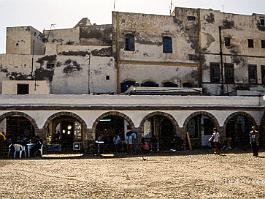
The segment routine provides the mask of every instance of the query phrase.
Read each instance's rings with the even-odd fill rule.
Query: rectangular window
[[[29,84],[17,84],[17,94],[20,95],[24,95],[29,94]]]
[[[231,44],[231,38],[229,37],[224,37],[224,40],[225,46],[230,46]]]
[[[248,71],[249,83],[252,84],[257,84],[257,66],[255,65],[248,65]]]
[[[254,48],[254,43],[253,39],[248,39],[248,48]]]
[[[234,83],[234,65],[229,63],[225,63],[224,65],[225,75],[225,82],[226,84],[230,84]]]
[[[172,38],[168,36],[164,36],[166,37],[163,37],[163,53],[172,53]]]
[[[211,83],[220,83],[220,67],[219,63],[210,63],[210,79]]]
[[[124,50],[127,51],[135,51],[135,38],[133,34],[126,34],[125,37],[125,45]]]
[[[261,40],[261,48],[265,48],[265,40]]]

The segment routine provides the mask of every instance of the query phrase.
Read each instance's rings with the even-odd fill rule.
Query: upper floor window
[[[125,37],[125,45],[124,50],[129,51],[134,51],[135,49],[135,38],[133,34],[126,34]]]
[[[248,39],[248,48],[254,48],[254,43],[253,39]]]
[[[231,44],[231,38],[229,37],[224,37],[224,40],[225,46],[230,46]]]
[[[229,63],[225,63],[224,65],[225,75],[225,83],[230,84],[234,83],[234,65]]]
[[[220,67],[219,63],[210,63],[210,81],[213,83],[220,83]]]
[[[172,53],[172,38],[168,36],[164,36],[163,39],[163,53]]]
[[[265,40],[261,40],[261,48],[265,48]]]
[[[255,65],[248,65],[248,71],[249,83],[252,84],[257,84],[257,66]]]
[[[29,84],[17,84],[17,94],[20,95],[24,95],[29,94]]]

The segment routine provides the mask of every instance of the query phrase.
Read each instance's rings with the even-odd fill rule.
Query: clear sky
[[[41,31],[50,28],[50,24],[56,24],[55,28],[62,28],[73,27],[81,18],[86,17],[90,19],[92,23],[103,24],[111,23],[111,13],[114,9],[114,0],[0,0],[0,53],[5,53],[5,47],[6,27],[15,26],[30,25]],[[249,14],[256,13],[265,14],[265,0],[172,0],[173,6],[177,7],[210,8],[230,12],[244,14]],[[144,13],[169,15],[170,5],[171,0],[116,0],[116,11]]]

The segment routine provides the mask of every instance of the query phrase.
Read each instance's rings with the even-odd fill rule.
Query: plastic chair
[[[14,148],[14,159],[16,157],[16,153],[19,152],[19,158],[21,158],[22,157],[22,153],[23,151],[26,158],[26,147],[20,144],[13,144]]]

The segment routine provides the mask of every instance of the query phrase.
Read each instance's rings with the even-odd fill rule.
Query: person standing
[[[120,151],[121,139],[119,135],[117,133],[113,138],[113,142],[115,149],[115,151],[116,153]]]
[[[253,157],[254,156],[258,157],[258,153],[259,141],[259,132],[257,131],[255,126],[252,126],[252,129],[249,134],[250,138],[250,142],[253,153]]]
[[[220,154],[220,135],[216,128],[214,128],[213,131],[213,133],[210,139],[209,138],[209,142],[213,143],[212,144],[213,149],[215,154],[221,155]]]

